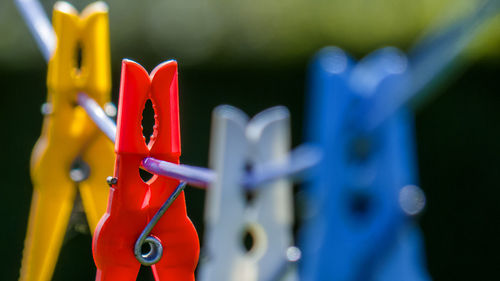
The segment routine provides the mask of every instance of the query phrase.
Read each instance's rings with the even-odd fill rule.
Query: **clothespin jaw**
[[[115,149],[117,155],[114,176],[117,180],[111,187],[108,209],[96,229],[93,244],[94,259],[97,266],[97,280],[108,281],[136,280],[140,265],[134,254],[134,245],[147,224],[177,186],[180,181],[163,177],[154,176],[146,182],[141,179],[139,169],[144,158],[150,156],[160,160],[179,163],[180,145],[177,76],[177,62],[168,61],[157,66],[150,76],[139,64],[126,59],[122,63],[122,69]],[[153,229],[151,234],[162,243],[163,255],[159,262],[151,266],[156,280],[171,280],[192,281],[198,258],[199,246],[196,230],[187,216],[184,193],[181,193]],[[147,145],[141,129],[142,113],[147,99],[152,101],[155,112],[155,122],[154,133]]]
[[[145,70],[138,64],[130,60],[124,60],[122,66],[122,86],[119,104],[123,107],[118,116],[118,122],[116,148],[116,154],[139,154],[144,157],[148,156],[149,154],[162,155],[162,158],[167,158],[171,162],[178,162],[181,153],[180,144],[178,100],[177,61],[167,61],[157,66],[151,73],[151,78]],[[141,121],[145,103],[147,99],[151,99],[155,113],[155,129],[149,143],[146,144],[142,132]],[[134,93],[147,93],[147,95],[134,95]],[[139,103],[143,107],[136,107]],[[159,125],[161,123],[161,135]]]
[[[66,98],[76,104],[76,99],[72,92],[79,91],[84,92],[102,105],[106,102],[109,102],[111,85],[109,38],[108,6],[103,2],[95,2],[86,7],[80,15],[68,2],[57,2],[54,7],[53,18],[53,24],[57,37],[58,43],[55,51],[50,59],[49,64],[47,80],[49,91],[69,92],[69,94],[56,96],[62,99]],[[82,50],[81,61],[79,66],[78,49]]]
[[[246,198],[247,188],[242,184],[247,168],[259,163],[284,160],[290,148],[289,114],[285,107],[275,107],[262,112],[249,121],[247,115],[235,108],[228,106],[221,106],[214,109],[210,154],[210,166],[217,174],[217,179],[207,191],[206,204],[205,261],[200,269],[199,279],[203,281],[240,281],[273,280],[287,264],[285,259],[287,248],[293,244],[292,232],[293,214],[291,183],[286,180],[272,182],[253,191],[254,198],[248,203]],[[293,270],[284,274],[280,280],[295,280],[295,273]],[[244,239],[245,234],[253,237],[253,244],[245,248]]]
[[[414,151],[412,115],[406,108],[400,110],[380,127],[372,132],[363,131],[362,116],[358,116],[362,105],[383,106],[384,87],[404,87],[406,71],[404,67],[398,71],[393,71],[398,53],[392,49],[381,49],[355,65],[352,59],[340,49],[328,48],[321,51],[313,62],[312,88],[309,127],[309,139],[323,148],[324,156],[313,178],[307,187],[307,210],[300,239],[303,256],[300,272],[301,280],[338,280],[342,281],[365,280],[430,280],[422,264],[421,241],[420,234],[409,218],[407,203],[417,205],[419,190],[416,186],[416,173]]]
[[[34,188],[27,234],[23,256],[20,280],[50,280],[55,267],[77,191],[75,182],[69,175],[72,164],[78,157],[90,169],[90,173],[77,180],[82,202],[92,232],[105,210],[109,190],[103,179],[112,172],[112,165],[114,157],[113,146],[87,116],[83,109],[76,105],[77,92],[84,92],[95,99],[102,105],[110,100],[110,75],[107,6],[101,1],[87,7],[80,16],[72,6],[65,2],[59,2],[54,6],[53,25],[58,38],[56,48],[49,62],[47,78],[48,92],[47,102],[44,107],[44,115],[42,134],[33,150],[31,161],[31,177]],[[78,46],[81,46],[82,63],[80,68],[77,61]]]

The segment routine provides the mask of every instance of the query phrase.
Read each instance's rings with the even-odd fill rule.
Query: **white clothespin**
[[[293,220],[292,191],[291,183],[285,179],[275,180],[250,190],[243,185],[242,180],[248,169],[257,164],[285,160],[290,148],[290,130],[289,111],[284,107],[274,107],[260,113],[249,121],[247,115],[238,109],[230,106],[219,106],[214,110],[210,152],[210,167],[217,173],[217,178],[207,190],[205,220],[205,241],[204,252],[206,260],[200,264],[199,281],[252,281],[283,280],[290,281],[297,280],[295,269],[288,266],[299,251],[292,246],[293,242],[292,228]],[[249,235],[254,240],[248,251],[244,243],[244,235]],[[253,200],[247,200],[248,191],[253,193]]]

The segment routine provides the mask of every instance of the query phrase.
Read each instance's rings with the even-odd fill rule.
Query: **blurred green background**
[[[292,114],[293,144],[299,145],[303,138],[304,106],[307,96],[307,65],[312,55],[323,46],[332,45],[340,46],[358,58],[380,47],[391,45],[407,50],[426,30],[445,26],[471,12],[480,0],[353,0],[307,1],[303,0],[249,1],[207,0],[127,1],[109,0],[113,77],[113,97],[117,102],[120,62],[122,58],[132,58],[150,70],[165,59],[176,58],[179,63],[180,102],[183,155],[181,162],[205,167],[207,163],[211,110],[217,105],[227,103],[241,108],[251,115],[269,107],[280,104],[288,107]],[[420,220],[425,238],[428,269],[435,280],[498,280],[500,273],[498,262],[500,227],[500,190],[498,180],[500,173],[500,92],[500,21],[498,17],[489,24],[464,57],[474,62],[456,79],[439,88],[439,96],[416,112],[417,145],[421,184],[427,195],[428,205]],[[4,130],[1,137],[3,178],[1,192],[0,216],[3,226],[0,236],[4,252],[1,256],[0,280],[17,280],[32,191],[29,175],[29,162],[31,150],[40,133],[42,118],[40,107],[45,99],[46,65],[25,25],[11,0],[1,0],[0,5],[0,82],[2,88],[0,112]],[[91,238],[79,211],[68,231],[53,280],[93,280],[96,274],[91,254]],[[189,213],[202,239],[203,225],[204,191],[190,187],[186,192]],[[148,269],[143,269],[138,280],[153,280]],[[71,1],[79,11],[92,1]],[[55,1],[41,1],[49,14]]]

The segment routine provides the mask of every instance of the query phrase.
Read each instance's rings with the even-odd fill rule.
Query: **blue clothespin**
[[[312,65],[312,87],[309,107],[308,140],[322,147],[324,156],[314,175],[306,185],[306,212],[299,239],[303,255],[299,271],[301,281],[335,280],[340,281],[423,281],[430,280],[423,263],[422,242],[421,235],[411,217],[420,212],[425,204],[425,197],[417,185],[412,113],[405,108],[401,108],[374,130],[366,130],[366,112],[392,101],[385,100],[384,92],[388,87],[407,87],[410,73],[405,55],[393,48],[387,48],[376,51],[356,64],[346,53],[337,48],[330,47],[319,52]]]

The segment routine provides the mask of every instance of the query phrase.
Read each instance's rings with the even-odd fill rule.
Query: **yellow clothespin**
[[[82,107],[77,106],[77,94],[82,91],[94,99],[103,107],[110,99],[110,66],[108,16],[108,9],[105,3],[97,2],[90,5],[79,15],[71,5],[65,2],[59,2],[54,5],[53,18],[53,25],[57,38],[57,46],[49,62],[47,79],[48,89],[48,98],[41,136],[34,147],[31,160],[31,177],[34,188],[21,271],[20,280],[35,281],[43,281],[51,279],[67,226],[78,187],[90,228],[92,233],[106,209],[109,188],[106,183],[106,177],[113,174],[114,156],[114,146],[89,118]],[[77,157],[83,160],[90,169],[88,176],[79,182],[73,181],[70,176],[70,167]],[[78,67],[78,52],[81,48],[81,65]]]

